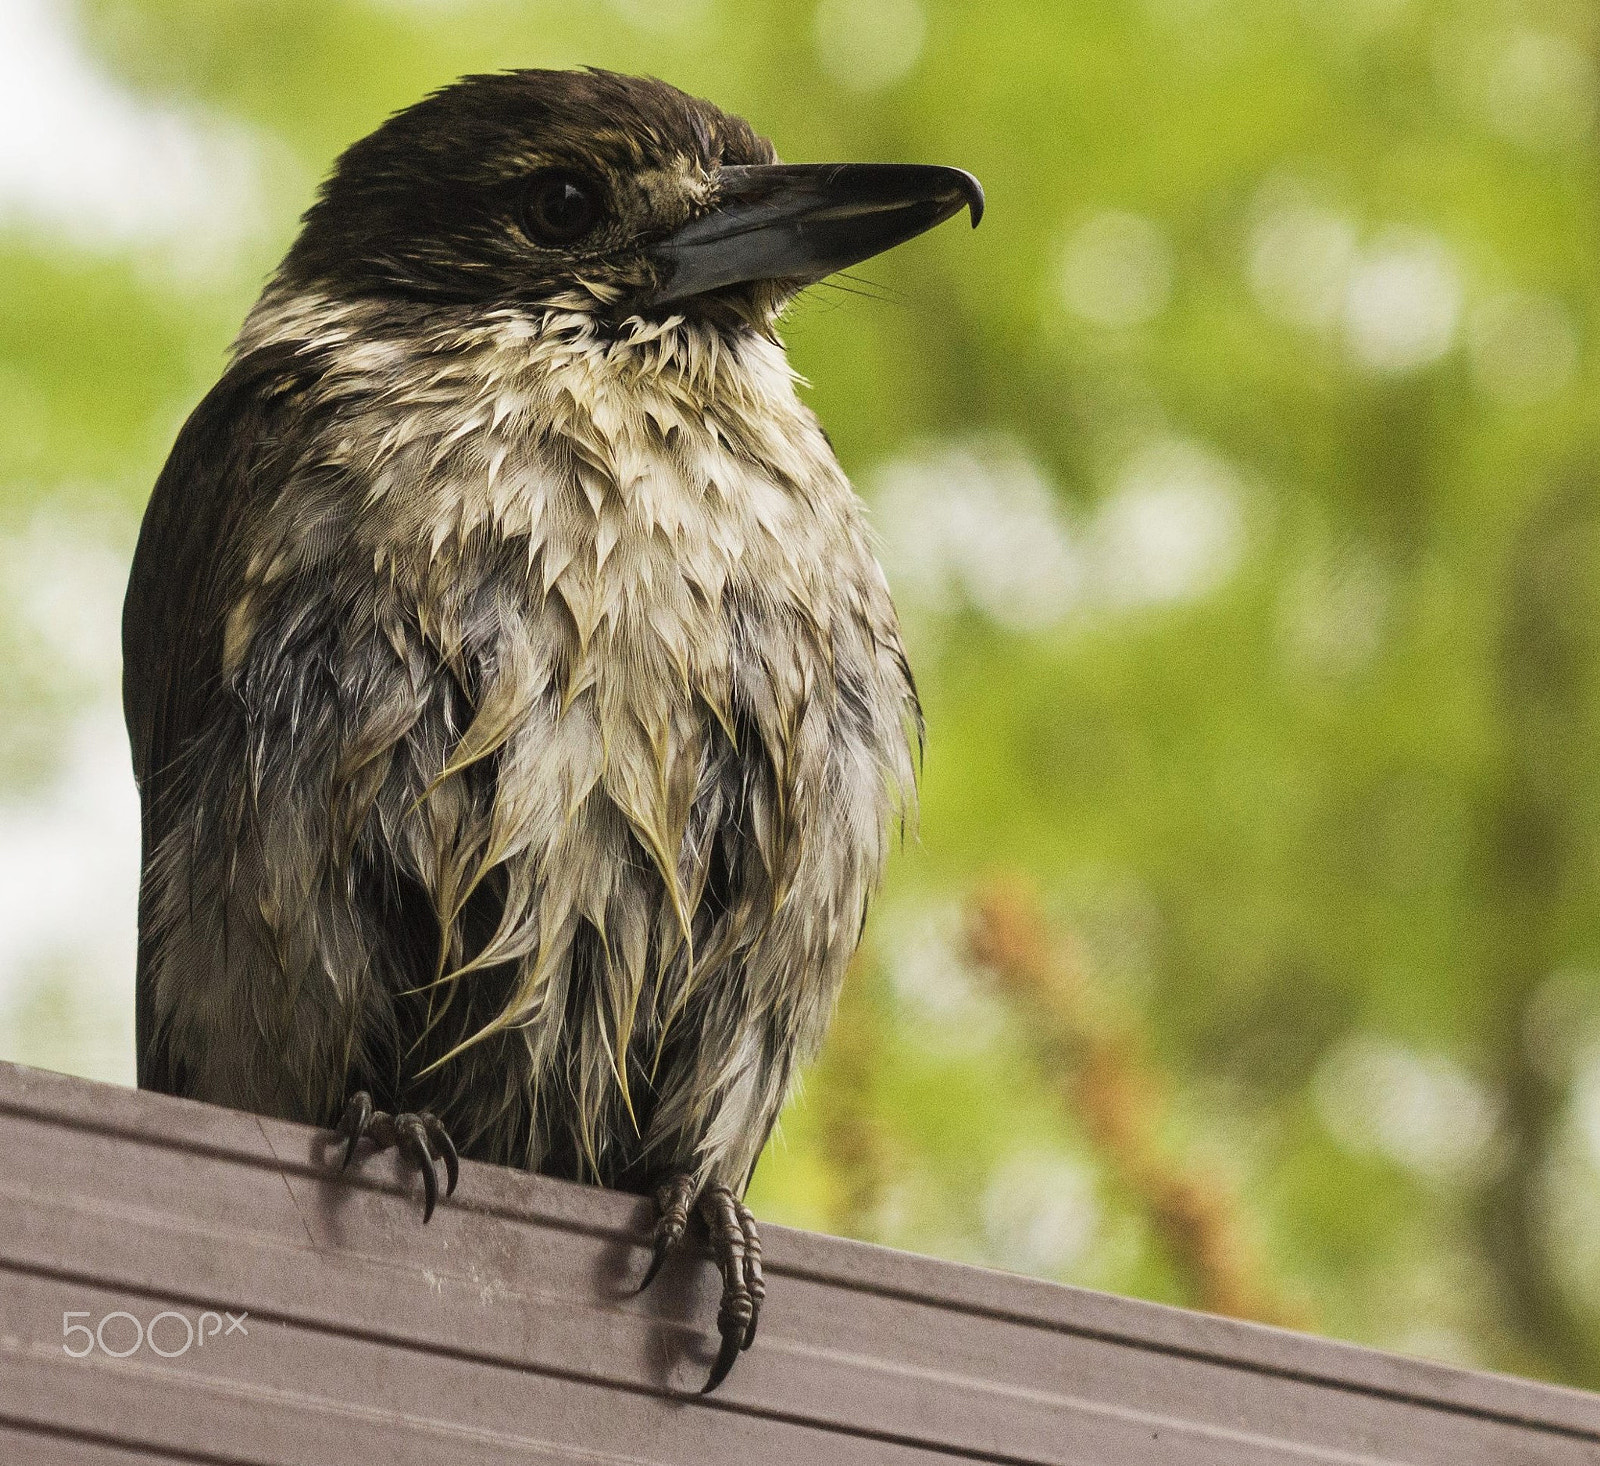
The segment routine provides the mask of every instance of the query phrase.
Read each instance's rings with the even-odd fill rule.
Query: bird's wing
[[[156,484],[144,518],[134,558],[123,614],[123,702],[142,807],[142,846],[146,871],[153,851],[181,813],[184,755],[222,689],[223,635],[227,612],[241,573],[240,552],[245,529],[282,486],[298,454],[292,404],[313,366],[290,351],[259,351],[232,367],[189,417]],[[139,1084],[171,1091],[177,1083],[159,1052],[150,1014],[147,891],[142,885],[136,1027]]]

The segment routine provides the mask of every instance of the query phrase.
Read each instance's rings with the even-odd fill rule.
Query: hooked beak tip
[[[955,170],[960,176],[959,186],[970,215],[971,228],[976,229],[981,221],[985,211],[985,195],[981,183],[973,174],[964,170]]]

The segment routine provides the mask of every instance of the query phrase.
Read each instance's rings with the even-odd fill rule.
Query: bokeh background
[[[953,224],[804,298],[786,328],[794,358],[879,527],[929,714],[921,828],[896,861],[828,1048],[757,1174],[755,1202],[766,1217],[1078,1283],[1311,1328],[1398,1349],[1600,1387],[1600,14],[1585,0],[626,0],[0,0],[0,1055],[130,1083],[136,809],[116,698],[118,604],[142,504],[179,423],[220,370],[228,341],[331,158],[390,111],[466,70],[589,63],[655,73],[751,117],[791,160],[898,159],[963,164],[984,179],[991,210],[976,236]]]

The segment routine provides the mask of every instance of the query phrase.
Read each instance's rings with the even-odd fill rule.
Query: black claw
[[[729,1187],[718,1185],[708,1189],[699,1203],[724,1282],[717,1323],[722,1344],[703,1394],[715,1389],[727,1375],[739,1353],[751,1343],[764,1287],[760,1264],[760,1248],[753,1218]]]
[[[692,1180],[681,1174],[658,1187],[654,1196],[657,1212],[652,1259],[636,1291],[642,1294],[656,1277],[671,1251],[681,1242],[687,1228],[689,1211],[692,1201]]]
[[[340,1171],[347,1170],[352,1161],[359,1141],[366,1132],[373,1116],[373,1103],[369,1094],[363,1091],[352,1096],[335,1132],[347,1138]]]
[[[652,1257],[644,1275],[636,1290],[637,1293],[643,1293],[656,1278],[672,1249],[678,1239],[670,1234],[658,1233],[654,1240]]]
[[[696,1195],[692,1178],[681,1173],[657,1189],[655,1195],[657,1215],[652,1257],[637,1291],[643,1292],[655,1278],[670,1252],[684,1237],[692,1208],[703,1220],[723,1281],[717,1325],[721,1345],[701,1394],[709,1394],[724,1382],[741,1352],[752,1344],[765,1291],[761,1265],[761,1248],[753,1216],[727,1185],[713,1185]]]
[[[711,1393],[725,1380],[741,1351],[741,1330],[732,1330],[722,1338],[721,1346],[707,1382],[700,1391],[702,1395]]]
[[[460,1166],[458,1150],[444,1127],[431,1113],[422,1117],[433,1151],[442,1158],[447,1174],[446,1198],[453,1196],[459,1182]]]
[[[424,1188],[424,1225],[430,1220],[438,1200],[438,1185],[433,1156],[429,1148],[427,1130],[422,1121],[415,1116],[406,1116],[398,1121],[398,1143],[403,1155],[420,1169]]]
[[[424,1223],[430,1220],[438,1201],[437,1161],[442,1161],[447,1176],[446,1197],[453,1195],[459,1181],[460,1159],[453,1141],[437,1117],[428,1112],[391,1114],[375,1109],[370,1094],[362,1090],[351,1098],[335,1131],[346,1140],[340,1171],[349,1167],[361,1138],[370,1139],[380,1150],[396,1145],[406,1160],[421,1171],[424,1190]]]

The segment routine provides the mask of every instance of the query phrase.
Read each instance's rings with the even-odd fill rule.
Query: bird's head
[[[401,112],[345,152],[319,195],[283,268],[289,283],[351,296],[585,311],[606,322],[675,312],[720,324],[766,326],[798,289],[916,235],[967,207],[976,225],[984,200],[975,177],[951,167],[876,164],[786,165],[746,122],[658,81],[595,71],[522,71],[465,78]]]

